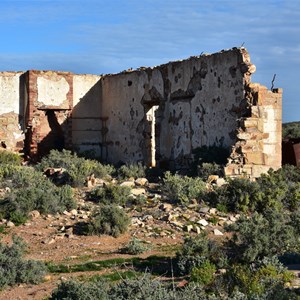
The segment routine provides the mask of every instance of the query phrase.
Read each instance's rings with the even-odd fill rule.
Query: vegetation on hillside
[[[300,122],[290,122],[288,123],[283,123],[282,131],[282,135],[283,139],[288,138],[299,139],[300,137]]]
[[[239,214],[239,218],[225,227],[228,233],[228,238],[219,240],[212,239],[203,228],[199,233],[188,234],[175,257],[149,258],[143,260],[130,256],[135,278],[128,278],[119,274],[119,281],[112,283],[100,276],[91,281],[64,281],[53,291],[50,299],[219,299],[297,299],[300,290],[287,288],[294,277],[283,264],[289,257],[289,263],[295,263],[300,256],[300,169],[293,166],[285,166],[278,171],[271,170],[254,181],[244,178],[227,179],[226,183],[220,186],[206,183],[209,173],[219,172],[219,166],[201,158],[200,153],[195,161],[198,176],[193,177],[167,171],[161,179],[158,188],[161,192],[160,202],[180,208],[184,211],[188,207],[197,210],[204,206],[216,208],[224,213]],[[139,212],[143,212],[143,205],[155,203],[141,195],[133,195],[130,187],[116,184],[129,179],[133,182],[139,177],[145,176],[147,170],[141,165],[125,165],[118,169],[100,162],[83,158],[64,150],[63,152],[53,151],[35,167],[21,166],[18,158],[13,155],[0,153],[0,189],[5,190],[0,197],[0,211],[1,217],[12,221],[17,225],[25,222],[32,209],[44,214],[68,211],[78,206],[73,191],[78,191],[85,183],[87,177],[93,175],[102,183],[85,191],[85,201],[92,201],[95,208],[88,219],[84,221],[84,234],[120,236],[126,232],[131,221],[127,213],[132,206],[139,204]],[[12,246],[0,245],[0,287],[21,282],[37,283],[45,272],[45,268],[40,263],[22,260],[23,247],[16,239]],[[117,252],[133,255],[138,255],[148,250],[148,246],[133,236],[129,243]],[[43,174],[46,168],[63,168],[67,176],[67,180],[58,184]],[[84,272],[84,267],[102,269],[102,263],[90,263],[78,266]],[[167,276],[170,280],[164,281],[157,279],[158,275]],[[50,272],[58,272],[58,268],[54,271],[54,266],[48,265]],[[185,283],[180,287],[175,283],[183,279]],[[67,271],[77,270],[75,265]]]

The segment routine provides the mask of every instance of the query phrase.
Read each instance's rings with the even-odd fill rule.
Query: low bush
[[[107,204],[125,205],[129,198],[129,196],[131,191],[130,187],[110,184],[108,185],[103,186],[105,187],[99,187],[91,191],[89,195],[89,198],[94,201],[98,202],[102,204]]]
[[[134,238],[132,238],[127,245],[123,248],[121,250],[122,253],[133,255],[141,254],[150,249],[149,245],[146,244],[142,241],[138,239]]]
[[[204,260],[204,262],[198,267],[194,267],[191,272],[191,281],[199,283],[206,286],[212,283],[214,279],[214,275],[216,271],[216,268],[214,264],[213,264],[208,260]]]
[[[137,179],[138,178],[142,178],[146,176],[146,167],[140,163],[133,163],[129,164],[123,165],[118,169],[117,170],[117,175],[119,179],[126,179],[133,178]]]
[[[0,165],[6,164],[13,165],[21,165],[22,159],[22,158],[19,154],[5,150],[0,150]]]
[[[205,261],[209,261],[221,268],[227,266],[227,257],[223,250],[213,241],[209,239],[205,233],[203,233],[195,237],[189,237],[184,240],[184,243],[181,249],[177,254],[177,265],[179,270],[182,275],[190,274],[194,268],[198,268],[202,266]]]
[[[242,215],[236,223],[232,224],[227,227],[227,230],[233,233],[232,239],[230,241],[230,247],[235,254],[233,259],[238,261],[251,262],[264,257],[278,255],[282,254],[286,251],[292,249],[298,241],[298,237],[294,228],[290,223],[290,216],[283,212],[279,212],[269,209],[263,215],[255,212],[250,219]]]
[[[276,257],[271,257],[269,258],[265,258],[250,265],[234,265],[230,270],[228,276],[230,279],[231,284],[230,289],[232,290],[237,289],[249,297],[257,297],[260,299],[275,299],[273,298],[262,298],[263,295],[273,295],[275,291],[281,290],[281,293],[288,295],[284,290],[284,285],[289,282],[294,278],[294,275],[290,272],[280,263]],[[290,299],[289,297],[287,298],[275,298],[278,299]]]
[[[99,235],[104,234],[111,235],[117,237],[127,231],[128,226],[130,222],[129,218],[123,210],[113,205],[104,205],[99,207],[99,209],[93,214],[91,222],[88,225],[88,234],[92,235],[93,234]]]
[[[0,200],[0,214],[1,216],[9,219],[17,225],[23,223],[27,220],[28,213],[33,210],[37,210],[41,213],[52,213],[61,212],[65,210],[69,210],[76,207],[76,204],[73,198],[73,192],[71,187],[67,185],[61,187],[57,187],[39,172],[29,167],[15,167],[7,172],[2,180],[2,183],[11,188],[11,192],[6,194],[4,199]]]
[[[128,300],[186,300],[186,299],[193,300],[216,300],[217,298],[213,295],[206,295],[205,292],[201,286],[197,284],[190,284],[182,289],[178,290],[169,285],[164,284],[156,279],[152,279],[150,275],[147,272],[144,276],[133,279],[127,279],[125,278],[117,284],[109,286],[104,281],[96,282],[81,283],[77,281],[71,281],[61,282],[58,287],[52,293],[50,300],[58,300],[62,299],[73,300],[105,300],[109,299]]]
[[[19,237],[15,236],[13,238],[13,242],[11,246],[1,243],[0,244],[0,288],[20,283],[30,283],[35,284],[41,282],[47,272],[47,268],[42,262],[31,260],[25,260],[21,257],[24,255],[25,245]]]
[[[111,299],[108,294],[108,286],[105,282],[101,281],[83,283],[76,281],[71,280],[67,281],[62,281],[58,286],[52,293],[50,300],[60,300],[64,299],[69,300],[107,300]]]
[[[87,176],[93,174],[97,177],[102,178],[108,175],[110,175],[116,170],[110,165],[104,165],[97,161],[93,160],[86,159],[82,157],[78,157],[74,152],[74,155],[71,151],[65,150],[61,151],[55,150],[51,150],[49,155],[43,158],[40,164],[36,166],[39,170],[43,170],[50,167],[53,168],[64,168],[67,172],[70,177],[70,184],[74,186],[82,186],[85,181]]]
[[[282,169],[275,172],[271,170],[266,174],[262,174],[255,182],[245,178],[228,179],[228,184],[215,188],[215,190],[205,195],[205,200],[215,207],[219,205],[223,206],[227,211],[240,212],[252,212],[256,211],[262,214],[266,209],[271,209],[279,211],[285,208],[291,210],[296,210],[300,203],[300,182],[293,181],[298,179],[297,171],[294,170],[294,175],[284,175],[292,168],[288,167],[288,169]]]
[[[177,174],[173,175],[168,171],[167,171],[164,178],[163,183],[162,190],[169,199],[179,202],[182,204],[188,203],[191,199],[198,199],[205,193],[206,189],[206,184],[199,178],[194,178],[186,176],[182,176]]]
[[[222,176],[224,175],[223,166],[215,163],[203,163],[197,167],[197,174],[202,180],[207,181],[210,175],[215,175]]]
[[[209,202],[214,206],[224,206],[225,211],[240,212],[244,212],[255,209],[256,201],[259,191],[259,185],[256,183],[244,178],[236,178],[234,179],[229,179],[227,184],[217,188],[212,192],[207,194],[206,199]]]

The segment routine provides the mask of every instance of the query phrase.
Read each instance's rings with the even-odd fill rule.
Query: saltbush
[[[118,169],[117,170],[117,175],[119,179],[126,179],[133,178],[137,179],[138,178],[142,178],[146,176],[146,167],[140,163],[130,163],[132,164],[127,164],[123,165]]]
[[[127,245],[123,248],[121,250],[122,253],[133,255],[141,254],[150,249],[149,245],[146,244],[142,241],[136,238],[132,238]]]
[[[61,299],[70,300],[107,300],[111,299],[108,294],[108,285],[102,281],[83,283],[72,280],[67,281],[62,281],[58,286],[52,293],[50,300],[63,300]]]
[[[94,234],[99,235],[104,234],[111,235],[117,237],[122,234],[126,232],[129,224],[130,220],[126,213],[118,207],[113,205],[104,205],[99,207],[99,209],[93,213],[91,222],[88,225],[88,234],[92,235]]]
[[[68,174],[70,178],[70,184],[74,186],[82,186],[84,183],[87,177],[93,174],[97,177],[102,178],[108,175],[110,175],[116,170],[110,165],[104,165],[97,161],[93,160],[86,159],[82,157],[78,157],[76,153],[73,154],[71,151],[67,150],[60,151],[56,150],[51,150],[49,155],[44,157],[41,161],[41,163],[36,167],[40,170],[44,170],[47,168],[64,168]]]
[[[92,200],[98,202],[102,204],[107,204],[125,205],[129,198],[130,192],[131,192],[131,188],[127,186],[122,186],[110,184],[109,184],[102,187],[98,187],[91,191],[89,197]]]
[[[255,209],[256,199],[259,192],[259,185],[255,182],[253,182],[245,178],[237,178],[233,179],[229,179],[227,184],[217,188],[206,196],[208,202],[210,202],[214,207],[219,205],[224,206],[225,210],[237,212],[244,212]]]
[[[294,275],[290,272],[279,262],[277,257],[271,257],[269,258],[264,258],[250,265],[246,264],[240,265],[242,264],[234,265],[230,270],[228,276],[229,280],[231,283],[230,289],[232,290],[237,289],[249,297],[262,297],[262,295],[270,295],[275,293],[273,292],[280,289],[284,291],[284,285],[289,282],[294,278]],[[275,299],[269,297],[266,299]],[[263,297],[258,299],[264,299]]]
[[[230,241],[231,245],[230,246],[235,255],[234,260],[246,262],[251,262],[266,256],[280,255],[281,254],[295,246],[298,239],[295,234],[295,230],[291,224],[290,226],[290,218],[285,212],[278,212],[270,209],[265,212],[265,215],[255,212],[249,219],[245,216],[241,216],[236,223],[232,224],[227,227],[227,230],[233,233],[232,239]]]
[[[215,175],[222,176],[224,175],[223,166],[215,163],[216,162],[211,163],[203,163],[197,167],[197,174],[202,180],[207,181],[210,175]]]
[[[179,270],[182,275],[190,274],[193,268],[198,268],[202,266],[204,262],[208,260],[216,265],[221,268],[227,266],[227,257],[218,244],[212,240],[210,240],[204,232],[195,237],[188,237],[185,239],[181,249],[177,253],[177,265]]]
[[[208,285],[212,283],[214,279],[214,275],[216,271],[216,266],[213,264],[208,260],[204,260],[202,264],[198,267],[194,267],[191,272],[191,281],[199,283],[203,285]]]
[[[21,165],[22,158],[19,154],[5,150],[0,150],[0,165],[6,165],[4,164],[15,165]]]
[[[36,284],[41,282],[47,272],[47,268],[42,262],[31,260],[25,260],[21,257],[24,255],[25,245],[21,239],[17,236],[13,236],[13,241],[12,245],[7,245],[0,242],[0,288],[20,283],[29,283]]]
[[[5,195],[4,199],[0,200],[0,215],[11,220],[11,221],[16,223],[17,225],[23,223],[27,220],[28,213],[33,210],[37,210],[41,213],[52,213],[61,212],[65,210],[69,210],[76,207],[76,204],[73,198],[73,192],[71,187],[67,185],[60,187],[56,186],[39,172],[32,168],[28,167],[14,167],[7,172],[2,179],[2,184],[11,188],[11,192]]]
[[[168,171],[167,171],[164,178],[163,183],[162,190],[167,197],[171,200],[177,201],[182,204],[187,203],[193,199],[199,199],[205,192],[206,188],[206,184],[199,178],[194,178],[186,176],[182,176],[177,174],[173,175]]]
[[[190,284],[182,289],[178,290],[169,285],[164,284],[156,279],[152,279],[150,275],[147,272],[144,276],[133,279],[124,279],[117,284],[109,286],[102,281],[96,282],[81,283],[77,281],[71,281],[61,282],[57,288],[52,293],[50,300],[59,300],[63,299],[70,300],[105,300],[109,299],[128,300],[187,300],[185,299],[194,300],[214,300],[218,299],[212,294],[207,296],[200,284]]]

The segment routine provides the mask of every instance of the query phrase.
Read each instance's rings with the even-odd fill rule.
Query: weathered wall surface
[[[73,75],[73,99],[72,122],[72,142],[73,148],[81,152],[86,151],[93,151],[96,156],[101,156],[101,149],[100,144],[102,140],[102,130],[101,109],[101,89],[100,80],[101,76],[93,75]]]
[[[22,90],[22,82],[20,78],[24,72],[1,72],[0,75],[0,141],[1,143],[0,148],[6,148],[12,150],[21,150],[23,147],[24,134],[20,124],[22,123],[23,118],[23,114],[22,107],[20,104],[21,97],[20,96],[20,90]]]
[[[108,117],[107,124],[108,130],[106,140],[108,151],[108,161],[115,162],[119,161],[134,160],[150,161],[149,141],[152,135],[156,135],[156,160],[162,162],[172,162],[175,167],[187,166],[192,159],[192,150],[203,145],[221,145],[229,147],[235,143],[236,120],[245,112],[244,89],[245,83],[253,69],[246,51],[238,49],[234,49],[211,55],[205,55],[188,59],[183,61],[173,62],[154,68],[148,68],[116,75],[106,76],[102,79],[102,116]],[[151,121],[147,120],[147,113],[153,106],[157,106],[155,114],[155,132],[150,133]]]
[[[70,117],[73,106],[73,74],[67,72],[37,71],[32,70],[27,72],[26,77],[26,83],[28,94],[28,106],[26,114],[26,139],[25,152],[32,157],[39,157],[48,153],[53,148],[57,149],[68,148],[72,148],[72,130]]]
[[[26,129],[25,152],[32,157],[44,155],[52,148],[60,149],[68,148],[80,151],[92,151],[104,161],[112,163],[141,161],[150,166],[156,165],[175,169],[188,168],[193,159],[193,150],[199,147],[216,145],[233,149],[225,170],[227,176],[244,176],[256,177],[271,167],[275,169],[281,166],[281,109],[282,91],[278,89],[269,92],[266,87],[251,83],[250,78],[255,69],[245,48],[233,48],[216,54],[199,56],[180,61],[172,62],[153,68],[142,68],[132,71],[125,71],[119,74],[101,76],[95,75],[77,75],[66,72],[40,71],[29,71],[25,73],[0,73],[0,135],[3,146],[16,150],[23,140],[22,132]]]
[[[270,168],[277,169],[281,167],[281,162],[282,156],[281,152],[282,128],[282,89],[275,89],[271,92],[265,87],[258,84],[250,83],[246,87],[245,99],[249,102],[250,111],[249,115],[244,117],[239,120],[239,126],[237,136],[237,141],[234,147],[227,166],[225,170],[226,175],[234,177],[243,175],[251,177],[258,177],[262,173],[266,173]]]

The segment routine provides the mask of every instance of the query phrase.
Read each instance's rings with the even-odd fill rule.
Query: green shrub
[[[229,276],[232,290],[237,289],[242,292],[249,297],[253,296],[259,297],[259,299],[265,299],[260,297],[264,294],[273,294],[280,286],[282,291],[284,288],[284,284],[291,281],[293,279],[294,275],[290,272],[280,263],[276,257],[271,257],[269,258],[265,258],[250,265],[246,264],[242,265],[234,265],[229,272]],[[273,298],[266,298],[269,299],[275,299]]]
[[[116,170],[110,165],[103,165],[99,162],[95,160],[91,160],[80,157],[67,150],[64,150],[61,152],[57,150],[51,150],[49,155],[43,158],[40,164],[37,166],[39,170],[43,170],[50,167],[55,168],[64,168],[67,172],[70,177],[70,184],[74,186],[82,186],[89,175],[93,174],[97,177],[102,178],[113,173]]]
[[[202,164],[198,166],[197,173],[199,177],[205,181],[207,181],[209,176],[212,175],[224,176],[223,166],[221,165],[219,165],[213,162],[214,163],[202,163]]]
[[[142,178],[146,176],[146,167],[144,166],[140,163],[132,163],[130,164],[122,165],[117,171],[117,175],[119,179],[140,178]]]
[[[123,210],[113,205],[103,205],[93,214],[91,222],[88,225],[88,233],[91,234],[101,235],[102,234],[113,235],[111,236],[117,237],[121,234],[125,233],[130,222],[129,218]]]
[[[199,178],[194,178],[186,176],[181,176],[177,174],[173,175],[168,171],[167,171],[164,178],[163,183],[162,190],[170,200],[174,200],[179,202],[183,204],[188,202],[193,199],[199,199],[204,193],[206,189],[206,184]]]
[[[89,197],[91,200],[96,201],[103,204],[107,204],[125,205],[129,198],[130,192],[131,192],[131,188],[127,186],[121,186],[110,184],[108,185],[103,186],[105,187],[99,187],[91,191]]]
[[[0,200],[0,214],[4,217],[9,219],[16,224],[24,223],[27,219],[28,213],[33,210],[37,210],[41,213],[52,213],[61,212],[65,210],[69,210],[76,207],[76,204],[73,198],[73,192],[70,186],[66,185],[61,187],[57,187],[40,173],[32,168],[26,167],[15,167],[5,174],[4,180],[5,185],[11,187],[11,192],[6,194],[4,199]]]
[[[129,242],[121,251],[122,253],[134,255],[141,254],[150,249],[149,245],[147,245],[142,241],[138,239],[134,238],[132,238]]]
[[[179,290],[174,289],[172,286],[164,284],[156,279],[152,279],[150,275],[147,272],[144,276],[133,279],[127,279],[125,278],[119,283],[109,286],[104,281],[96,282],[82,283],[75,281],[71,281],[61,282],[56,290],[53,291],[50,300],[57,300],[63,299],[70,300],[105,300],[109,299],[128,300],[187,300],[185,299],[194,300],[216,300],[217,298],[213,295],[206,295],[201,286],[196,284],[191,284],[186,287]]]
[[[105,282],[101,281],[83,283],[76,281],[71,280],[67,281],[62,281],[58,286],[52,293],[50,300],[63,300],[61,299],[70,300],[106,300],[111,299],[108,294],[108,286]]]
[[[282,129],[283,130],[282,135],[283,138],[296,138],[294,139],[300,138],[300,122],[291,122],[287,123],[284,123]]]
[[[22,256],[24,255],[25,245],[21,239],[13,235],[13,243],[11,246],[0,243],[0,288],[2,288],[9,285],[13,285],[19,283],[31,283],[35,284],[42,281],[46,273],[46,266],[42,262],[31,260],[23,260]]]
[[[218,188],[207,196],[208,200],[212,205],[217,206],[223,206],[226,210],[236,212],[244,212],[255,209],[256,201],[259,191],[259,185],[256,183],[244,178],[236,178],[234,179],[229,179],[227,184],[222,186]]]
[[[203,285],[208,285],[212,283],[214,279],[214,275],[216,271],[216,269],[215,265],[210,262],[209,260],[204,260],[204,262],[198,267],[194,267],[191,272],[191,281],[199,283]]]
[[[15,165],[21,165],[22,159],[22,158],[19,154],[5,150],[0,150],[0,165],[4,164]]]
[[[297,241],[294,228],[289,223],[290,218],[285,212],[279,212],[269,209],[263,215],[255,212],[250,219],[242,215],[236,223],[229,225],[227,229],[233,233],[230,246],[233,252],[235,252],[235,260],[247,262],[251,262],[264,257],[283,254],[285,251],[290,249]]]
[[[299,205],[300,201],[300,183],[288,180],[283,171],[276,171],[270,170],[267,174],[263,174],[254,182],[246,178],[241,178],[229,179],[227,184],[217,188],[213,191],[205,195],[205,199],[214,206],[220,205],[224,207],[229,211],[238,212],[252,212],[256,211],[261,213],[270,208],[279,211],[285,208],[292,210],[296,209]]]
[[[193,268],[197,268],[201,267],[206,260],[208,260],[213,263],[219,267],[225,267],[227,264],[227,258],[225,254],[219,246],[213,241],[209,239],[205,233],[201,233],[201,234],[195,237],[189,237],[184,240],[184,243],[181,249],[177,254],[177,262],[178,268],[181,274],[190,274]]]

